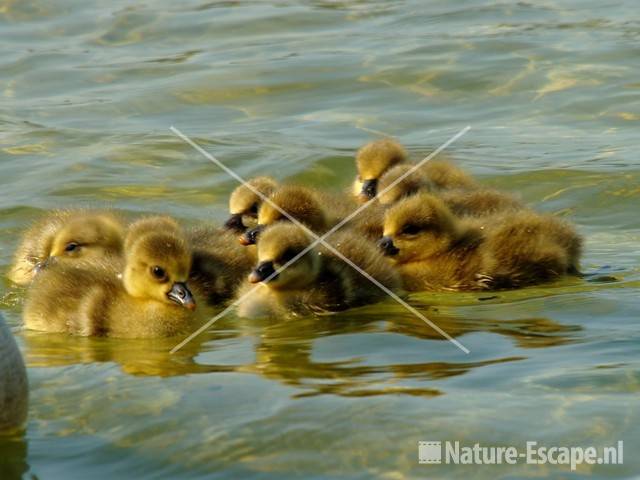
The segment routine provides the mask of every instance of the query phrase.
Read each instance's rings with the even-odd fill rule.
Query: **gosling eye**
[[[279,261],[280,264],[285,264],[287,263],[297,256],[300,252],[299,250],[291,248],[289,248],[280,256]]]
[[[69,253],[72,252],[77,251],[80,247],[80,245],[76,242],[69,242],[65,247],[64,251]]]
[[[160,281],[165,281],[167,280],[167,276],[166,272],[162,267],[158,266],[154,266],[152,267],[151,268],[151,273],[153,277]]]
[[[402,229],[401,233],[407,235],[415,235],[421,232],[423,228],[419,226],[414,224],[408,224]]]
[[[259,206],[258,205],[257,201],[256,203],[252,204],[248,211],[249,214],[253,215],[257,215]]]

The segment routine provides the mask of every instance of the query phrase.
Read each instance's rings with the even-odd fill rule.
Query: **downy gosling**
[[[375,198],[377,191],[377,183],[384,173],[395,165],[408,162],[408,156],[404,147],[394,140],[389,138],[374,141],[366,144],[359,149],[356,155],[356,163],[357,175],[353,185],[353,192],[354,196],[360,198],[363,202]]]
[[[208,303],[213,305],[218,304],[230,298],[234,295],[237,288],[247,276],[255,263],[256,258],[254,249],[244,247],[238,243],[236,234],[231,231],[211,226],[202,225],[189,230],[188,236],[193,255],[193,259],[189,282],[197,295],[205,298]]]
[[[19,285],[28,285],[48,261],[50,257],[78,260],[103,259],[110,257],[118,257],[122,252],[125,227],[121,219],[111,212],[87,210],[60,210],[53,212],[37,222],[25,232],[21,241],[15,252],[13,264],[8,274],[9,279]]]
[[[187,284],[191,266],[191,253],[186,239],[178,228],[166,228],[175,223],[166,217],[151,217],[132,224],[127,235],[120,270],[111,263],[97,261],[61,262],[54,261],[35,278],[29,290],[23,314],[26,328],[49,332],[63,332],[84,336],[104,336],[126,338],[166,337],[186,332],[193,327],[195,302]]]
[[[281,316],[334,312],[382,300],[388,295],[324,246],[309,248],[313,242],[302,229],[289,223],[278,223],[265,229],[258,244],[258,263],[245,284],[238,293],[239,298],[259,283],[258,289],[246,298],[238,307],[238,314],[244,317]],[[327,240],[333,247],[390,290],[397,291],[400,287],[399,275],[386,259],[379,254],[375,245],[350,232],[337,232]],[[282,270],[278,271],[294,259],[295,261]]]
[[[549,215],[543,215],[528,211],[517,211],[491,217],[480,222],[474,219],[457,218],[441,199],[429,194],[418,194],[402,200],[390,208],[385,214],[384,235],[379,244],[384,254],[394,261],[402,276],[404,287],[410,291],[432,290],[476,290],[520,287],[549,281],[564,275],[577,273],[581,247],[581,239],[569,224]]]
[[[362,201],[372,200],[382,190],[379,186],[379,182],[385,173],[391,169],[400,165],[409,165],[408,169],[414,167],[409,161],[407,153],[403,146],[393,139],[383,139],[366,144],[360,148],[356,156],[357,177],[353,185],[354,195]],[[434,189],[472,189],[477,188],[477,183],[472,177],[448,160],[433,159],[421,165],[418,169]]]
[[[316,233],[324,232],[337,221],[324,206],[320,194],[314,190],[309,188],[295,185],[284,185],[273,192],[269,198],[270,202],[264,202],[260,207],[258,213],[258,224],[253,228],[246,231],[239,238],[240,244],[245,245],[255,245],[259,235],[266,227],[277,222],[290,220],[282,211],[286,212],[292,217]]]
[[[384,174],[380,180],[378,200],[381,204],[387,207],[396,203],[402,199],[420,193],[431,193],[440,197],[456,216],[472,216],[477,217],[496,214],[496,213],[524,209],[524,204],[514,196],[494,189],[480,188],[471,189],[467,188],[441,189],[426,175],[422,169],[412,170],[413,166],[408,164],[395,166]]]
[[[278,186],[277,181],[270,177],[257,177],[250,180],[245,184],[238,186],[231,194],[229,200],[229,210],[230,216],[225,223],[225,227],[237,233],[242,233],[249,227],[255,226],[259,208],[263,201],[262,197],[255,192],[260,192],[264,197],[268,197],[274,192]]]

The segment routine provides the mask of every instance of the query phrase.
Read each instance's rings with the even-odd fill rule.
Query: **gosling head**
[[[358,175],[355,184],[355,188],[360,187],[360,191],[355,193],[363,200],[370,200],[376,196],[378,188],[378,181],[387,170],[396,165],[407,161],[407,154],[403,147],[397,142],[391,139],[383,139],[377,141],[371,142],[360,148],[356,156],[356,163]]]
[[[145,235],[151,233],[158,232],[162,232],[182,238],[183,234],[182,228],[174,218],[168,216],[156,215],[152,215],[143,217],[137,220],[128,227],[123,249],[125,252],[130,251],[134,243]]]
[[[125,253],[125,270],[123,276],[123,280],[125,288],[129,294],[137,298],[157,301],[165,304],[174,305],[194,310],[197,305],[186,283],[188,278],[191,267],[192,256],[185,239],[173,232],[159,232],[148,232],[130,242],[130,247]]]
[[[262,197],[255,192],[258,192],[267,198],[277,187],[277,182],[273,179],[269,177],[257,177],[236,188],[231,194],[229,200],[229,211],[231,215],[225,223],[225,227],[231,230],[239,232],[244,232],[246,228],[243,221],[243,217],[257,218],[259,208],[263,201]]]
[[[249,276],[249,282],[254,283],[264,282],[270,288],[281,290],[303,288],[313,282],[319,274],[321,258],[318,252],[314,250],[304,251],[311,245],[311,240],[301,228],[289,223],[279,223],[264,230],[258,245],[258,264]],[[277,271],[295,259],[297,259],[280,272]],[[295,258],[302,254],[301,258]]]
[[[283,186],[275,191],[269,198],[271,202],[264,202],[261,206],[258,213],[258,225],[246,231],[239,240],[242,245],[250,245],[255,244],[262,231],[265,227],[281,221],[289,221],[288,217],[283,214],[282,210],[315,232],[326,230],[328,222],[320,202],[312,192],[304,187],[292,186]]]
[[[401,164],[393,167],[383,174],[378,183],[378,200],[380,204],[388,206],[396,203],[403,198],[411,196],[421,192],[430,192],[434,190],[433,186],[426,176],[418,170],[415,170],[415,166],[407,164]]]
[[[115,219],[107,215],[88,215],[69,220],[52,238],[50,257],[67,258],[80,258],[84,259],[99,258],[112,254],[119,254],[122,250],[123,246],[124,230],[121,224]]]
[[[385,215],[383,238],[379,242],[379,246],[385,255],[391,258],[398,263],[404,263],[424,260],[447,251],[461,236],[457,220],[441,200],[429,194],[422,193],[404,199],[390,208]]]

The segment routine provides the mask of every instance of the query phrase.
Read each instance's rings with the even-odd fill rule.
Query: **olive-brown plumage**
[[[243,232],[248,228],[254,227],[256,223],[257,214],[264,197],[268,197],[277,189],[278,185],[277,181],[270,177],[254,177],[245,184],[238,186],[231,194],[229,200],[229,208],[230,218],[225,222],[225,227],[237,233]]]
[[[204,297],[209,304],[217,304],[233,296],[240,283],[245,280],[256,260],[254,249],[244,247],[238,243],[236,235],[227,229],[223,229],[212,226],[201,225],[188,231],[189,242],[192,250],[193,258],[192,267],[189,282],[199,296]]]
[[[380,183],[384,175],[391,170],[403,167],[403,172],[416,167],[410,163],[406,150],[396,141],[392,139],[383,139],[366,144],[360,149],[356,156],[357,177],[353,186],[353,194],[362,201],[370,200],[385,188]],[[449,189],[472,189],[477,188],[477,183],[472,177],[449,160],[434,158],[419,166],[412,180],[420,180],[420,186],[424,187],[422,180],[426,180],[427,191],[434,189],[444,190]],[[383,203],[390,203],[388,200]]]
[[[258,289],[246,298],[238,307],[239,315],[249,317],[329,312],[380,301],[387,295],[363,276],[325,247],[308,249],[312,241],[303,230],[291,224],[279,223],[268,228],[264,231],[258,244],[258,264],[238,294],[239,298],[252,288],[251,283],[259,283]],[[389,289],[398,289],[400,281],[397,273],[379,253],[374,245],[349,232],[339,232],[329,238],[328,242],[341,253]],[[277,271],[289,263],[281,272]]]
[[[406,163],[394,167],[386,171],[381,177],[379,181],[377,198],[381,205],[389,206],[406,197],[420,193],[431,193],[436,192],[437,188],[420,169],[415,169],[414,165]]]
[[[529,210],[515,213],[509,213],[497,218],[496,223],[488,232],[483,253],[483,269],[491,278],[492,288],[516,288],[550,281],[567,274],[578,274],[580,269],[580,258],[582,251],[582,239],[568,222],[553,216],[538,214]]]
[[[473,189],[478,187],[477,182],[467,173],[462,169],[455,165],[452,161],[439,158],[435,158],[423,164],[420,168],[422,172],[436,188],[441,190],[454,189]]]
[[[377,191],[377,183],[384,173],[394,166],[408,161],[408,156],[404,147],[394,140],[389,138],[386,138],[368,143],[359,149],[356,155],[356,160],[357,176],[353,185],[353,195],[363,201],[375,198]]]
[[[570,273],[577,273],[582,240],[569,224],[551,216],[538,214],[527,210],[510,212],[488,217],[482,220],[460,218],[454,215],[442,200],[432,195],[422,193],[403,199],[388,210],[385,216],[384,235],[379,244],[385,254],[394,260],[402,275],[405,288],[409,290],[471,290],[520,287],[548,281]]]
[[[118,257],[122,252],[125,227],[121,219],[112,212],[79,209],[54,211],[36,223],[24,233],[23,237],[15,252],[13,264],[7,276],[15,283],[21,285],[28,285],[51,257],[76,260],[105,259],[113,256]]]
[[[284,185],[275,190],[271,195],[260,207],[258,214],[258,225],[252,229],[247,230],[240,238],[240,242],[244,245],[250,245],[255,244],[261,231],[268,226],[281,221],[290,221],[289,217],[282,212],[286,212],[291,217],[316,233],[322,233],[338,223],[348,214],[355,210],[356,204],[349,198],[323,193],[311,188],[295,185]]]
[[[103,336],[133,338],[172,336],[189,330],[192,326],[195,302],[186,284],[191,266],[191,252],[186,239],[179,229],[172,230],[165,228],[172,223],[167,217],[145,218],[140,223],[132,225],[125,241],[126,247],[119,267],[111,263],[97,260],[72,262],[52,262],[34,280],[29,290],[23,314],[26,328],[51,332],[64,332],[85,336]]]
[[[452,212],[458,216],[477,217],[491,216],[500,213],[521,211],[527,209],[523,202],[515,196],[507,193],[492,189],[484,188],[480,188],[475,190],[452,190],[440,192],[439,195]]]
[[[471,290],[483,288],[476,280],[481,271],[481,247],[484,239],[481,230],[458,219],[441,200],[431,194],[418,194],[402,200],[388,210],[385,215],[384,230],[380,246],[385,254],[392,259],[402,275],[404,287],[408,290]]]
[[[389,206],[404,198],[420,193],[431,193],[441,198],[454,214],[461,216],[470,216],[479,217],[512,210],[525,209],[524,204],[514,196],[507,193],[492,189],[478,187],[472,188],[470,184],[465,188],[442,188],[427,175],[423,168],[415,170],[412,165],[402,164],[394,167],[384,174],[380,180],[378,200],[382,205]]]

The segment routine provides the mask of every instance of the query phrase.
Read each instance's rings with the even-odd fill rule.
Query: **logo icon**
[[[442,446],[441,441],[418,441],[419,451],[419,464],[440,464],[442,460]]]

